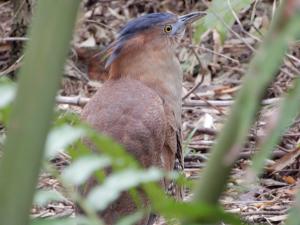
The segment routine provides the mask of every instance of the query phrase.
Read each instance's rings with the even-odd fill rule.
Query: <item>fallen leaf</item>
[[[296,180],[291,176],[283,176],[282,178],[286,183],[291,184],[295,184],[296,182]]]

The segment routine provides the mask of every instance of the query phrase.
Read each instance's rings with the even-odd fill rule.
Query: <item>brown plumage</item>
[[[198,19],[203,13],[192,13],[181,17],[168,13],[157,13],[144,16],[130,22],[121,32],[117,40],[108,47],[107,51],[110,56],[107,63],[109,71],[109,78],[93,97],[83,110],[82,115],[82,120],[88,123],[96,130],[113,138],[138,160],[143,167],[155,166],[167,171],[171,171],[175,168],[183,167],[183,161],[181,145],[181,103],[182,73],[179,62],[174,53],[177,41],[183,35],[186,25]],[[101,215],[107,224],[112,224],[122,217],[133,212],[137,208],[128,195],[126,192],[106,210]],[[138,224],[153,224],[152,216],[147,216]],[[162,186],[167,190],[172,185],[167,181],[161,181]],[[143,202],[145,207],[149,206],[147,198],[143,194]],[[177,191],[176,195],[180,197],[181,193]]]

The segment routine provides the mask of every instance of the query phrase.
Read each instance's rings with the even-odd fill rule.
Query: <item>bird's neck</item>
[[[142,53],[133,54],[133,53],[127,55],[118,60],[111,65],[109,73],[109,79],[117,79],[126,77],[127,78],[138,80],[157,92],[160,97],[174,110],[176,119],[180,123],[181,111],[181,104],[182,82],[182,73],[179,62],[172,49],[164,51],[160,50],[145,49],[142,51],[138,51]]]

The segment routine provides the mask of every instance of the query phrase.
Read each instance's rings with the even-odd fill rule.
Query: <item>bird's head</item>
[[[180,16],[170,13],[154,13],[145,15],[137,18],[127,23],[127,24],[120,32],[116,41],[111,44],[107,49],[110,56],[109,57],[105,66],[108,67],[120,58],[125,57],[130,57],[130,54],[143,52],[151,50],[158,51],[167,51],[173,48],[175,43],[183,36],[187,25],[197,20],[206,14],[203,12],[194,12],[186,15]]]

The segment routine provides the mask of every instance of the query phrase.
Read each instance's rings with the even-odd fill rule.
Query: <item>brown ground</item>
[[[189,37],[184,39],[178,53],[185,74],[183,88],[186,95],[192,87],[197,85],[202,81],[201,85],[185,98],[183,105],[183,131],[186,142],[185,172],[187,177],[194,179],[199,177],[209,155],[210,149],[228,113],[236,92],[241,86],[243,77],[253,54],[251,46],[256,49],[260,41],[254,38],[254,33],[259,39],[263,38],[254,30],[263,30],[269,26],[271,18],[273,1],[260,1],[238,14],[239,20],[231,28],[229,36],[223,45],[216,30],[209,30],[202,37],[200,43],[192,43]],[[300,69],[299,46],[295,46],[290,52],[294,59],[286,59],[274,83],[266,92],[267,103],[259,115],[249,135],[249,140],[242,151],[240,157],[233,171],[226,193],[222,199],[222,203],[228,211],[239,213],[249,221],[258,222],[267,222],[271,224],[280,224],[285,218],[295,192],[299,186],[299,150],[296,146],[300,136],[299,120],[295,121],[287,131],[280,143],[274,151],[274,158],[268,161],[268,165],[273,165],[272,170],[265,171],[258,181],[256,186],[246,189],[241,185],[245,174],[245,170],[250,163],[250,156],[256,151],[257,143],[265,133],[264,128],[271,118],[276,107],[276,99],[290,87],[291,82]],[[188,1],[152,0],[137,1],[129,0],[112,1],[88,0],[82,10],[74,38],[72,52],[66,67],[60,94],[66,96],[77,96],[90,97],[105,78],[105,71],[99,57],[90,58],[114,39],[118,30],[130,19],[144,13],[164,11],[170,11],[181,14],[197,10],[203,10],[207,7],[201,2],[192,0]],[[8,56],[11,46],[11,42],[1,42],[1,38],[9,37],[12,13],[8,2],[0,3],[0,74],[12,65]],[[73,207],[70,201],[49,204],[46,208],[34,208],[32,212],[34,217],[56,217],[73,214]],[[45,174],[40,177],[39,188],[60,189],[60,184],[56,180]],[[57,166],[64,166],[68,161],[68,156],[63,155],[54,161]],[[81,107],[59,104],[60,109],[80,112]],[[194,128],[196,131],[191,140],[186,139]],[[187,192],[187,199],[191,197]]]

